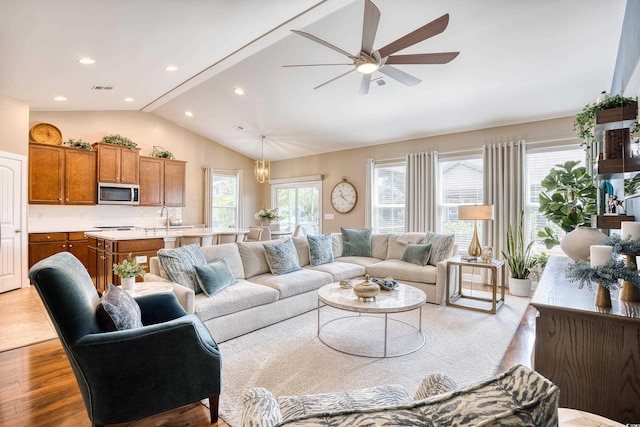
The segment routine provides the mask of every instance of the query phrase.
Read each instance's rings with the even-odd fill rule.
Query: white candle
[[[591,245],[590,248],[590,263],[591,267],[593,267],[605,264],[612,258],[613,247],[605,245]]]
[[[621,224],[621,238],[626,239],[630,234],[632,240],[640,239],[640,222],[624,221]]]

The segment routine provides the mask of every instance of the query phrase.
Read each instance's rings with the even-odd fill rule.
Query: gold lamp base
[[[481,247],[478,236],[477,231],[477,220],[474,220],[474,231],[472,239],[470,244],[468,248],[468,253],[470,256],[477,257],[481,255]]]

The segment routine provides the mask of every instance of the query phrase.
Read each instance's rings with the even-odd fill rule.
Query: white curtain
[[[212,227],[213,222],[211,205],[212,207],[212,177],[213,169],[208,166],[203,167],[204,179],[204,203],[203,205],[204,209],[203,216],[206,227]]]
[[[436,189],[438,156],[437,151],[408,154],[406,159],[407,169],[406,167],[405,211],[405,231],[410,232],[436,231],[436,225],[437,199],[438,194]]]
[[[493,246],[493,253],[495,258],[502,258],[502,252],[506,247],[506,234],[510,224],[517,224],[520,213],[525,207],[526,190],[525,185],[526,178],[525,169],[525,141],[497,143],[483,146],[484,168],[484,203],[494,205],[494,220],[485,222],[487,232],[483,232],[483,245]]]

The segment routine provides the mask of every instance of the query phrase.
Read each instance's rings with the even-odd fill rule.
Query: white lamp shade
[[[458,220],[493,220],[493,205],[462,205],[458,207]]]

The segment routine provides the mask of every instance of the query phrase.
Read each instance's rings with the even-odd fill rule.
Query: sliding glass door
[[[297,225],[312,226],[319,234],[321,231],[320,213],[321,199],[321,181],[315,181],[311,182],[287,183],[272,185],[272,206],[277,207],[280,218],[279,222],[281,230],[294,232]]]

